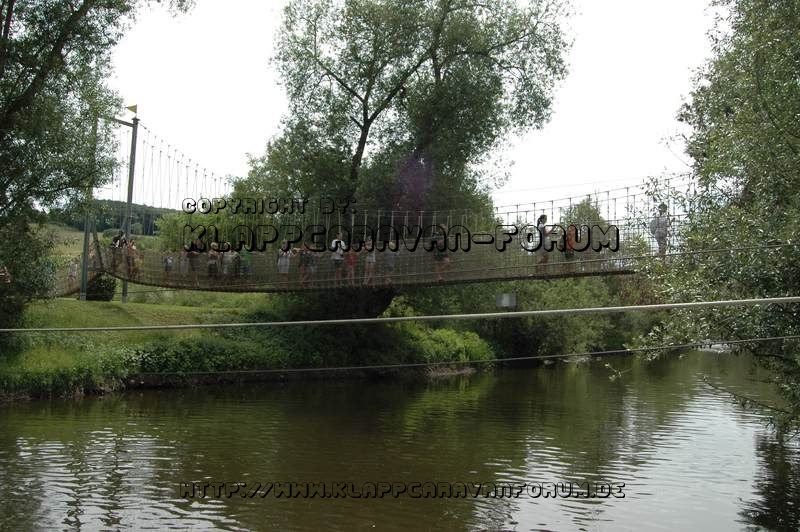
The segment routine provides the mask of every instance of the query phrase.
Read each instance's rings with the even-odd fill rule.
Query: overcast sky
[[[497,204],[547,200],[639,183],[646,176],[689,170],[680,144],[666,141],[677,133],[676,111],[690,91],[693,72],[709,57],[710,49],[706,35],[713,22],[703,0],[573,0],[576,14],[569,24],[574,44],[568,59],[571,70],[556,92],[552,119],[543,129],[509,141],[507,149],[498,156],[511,177],[507,184],[493,193]],[[283,2],[265,2],[261,0],[197,0],[193,11],[175,18],[157,7],[143,13],[115,51],[116,77],[111,81],[128,105],[137,104],[140,121],[155,138],[192,158],[192,165],[219,175],[247,175],[246,153],[261,154],[268,139],[277,132],[281,116],[286,112],[286,99],[269,62]],[[173,198],[167,206],[179,208],[179,198]]]

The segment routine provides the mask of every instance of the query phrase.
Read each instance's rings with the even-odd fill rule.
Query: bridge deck
[[[498,250],[496,243],[482,243],[472,237],[470,249],[452,251],[455,240],[451,233],[446,262],[434,251],[427,251],[423,239],[413,252],[401,244],[399,251],[362,251],[353,254],[352,275],[346,263],[336,267],[330,251],[309,253],[314,259],[310,266],[303,267],[302,253],[292,254],[286,274],[279,272],[277,247],[274,243],[263,252],[241,253],[220,253],[216,260],[210,260],[209,252],[190,259],[177,242],[160,241],[157,245],[175,246],[180,251],[162,252],[147,250],[112,249],[106,244],[93,245],[88,268],[93,275],[103,273],[137,284],[174,289],[237,292],[283,292],[327,290],[352,287],[406,287],[524,279],[535,280],[630,274],[641,270],[643,257],[652,257],[659,252],[659,246],[649,228],[650,216],[632,216],[627,218],[587,225],[605,230],[611,227],[618,228],[612,248],[604,247],[602,236],[588,239],[598,251],[591,249],[575,253],[571,259],[559,250],[528,252],[520,245],[524,240],[519,233],[503,252]],[[54,294],[64,295],[78,291],[80,276],[68,282],[66,269],[58,274]],[[679,245],[683,216],[673,216],[670,221],[669,240],[660,244],[666,249],[674,249]],[[533,211],[508,212],[503,221],[521,228]],[[165,260],[172,256],[172,270],[166,271]],[[475,221],[475,227],[491,227],[488,222],[482,225]],[[418,221],[434,217],[421,214]],[[474,237],[492,235],[473,232]]]
[[[138,252],[133,257],[119,250],[101,249],[99,260],[95,254],[90,269],[92,275],[103,273],[137,284],[177,289],[235,292],[286,292],[327,290],[352,287],[408,287],[524,279],[539,280],[578,277],[632,274],[635,269],[635,260],[609,251],[576,253],[572,261],[559,251],[530,253],[515,248],[500,252],[492,248],[478,248],[468,251],[448,252],[446,261],[437,260],[435,254],[421,249],[411,252],[358,252],[355,257],[352,276],[346,263],[337,268],[329,252],[315,254],[315,268],[307,266],[305,276],[301,271],[299,253],[291,256],[287,275],[279,273],[275,253],[251,253],[250,266],[246,267],[233,255],[230,260],[209,261],[207,252],[192,260],[179,253]],[[76,283],[64,283],[65,274],[54,291],[60,296],[77,291]],[[369,255],[375,255],[374,270],[370,280],[367,272]],[[164,260],[168,255],[173,257],[172,271],[166,272]],[[394,269],[387,257],[389,253],[395,254]],[[547,263],[541,263],[546,255]]]

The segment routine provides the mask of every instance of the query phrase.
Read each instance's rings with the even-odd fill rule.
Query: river
[[[800,452],[796,443],[779,444],[766,426],[764,411],[743,408],[719,387],[768,401],[776,400],[748,357],[709,353],[694,353],[650,362],[624,358],[509,369],[432,382],[329,380],[208,387],[184,390],[134,391],[100,398],[19,402],[0,405],[0,530],[93,530],[190,528],[200,530],[371,530],[394,529],[476,530],[800,530]],[[275,482],[322,483],[333,498],[276,496]],[[589,489],[571,496],[544,497],[549,483],[577,483]],[[230,498],[209,487],[201,498],[203,482],[242,483]],[[491,497],[491,484],[521,487],[518,497]],[[416,496],[434,488],[461,495],[459,485],[467,488],[467,497],[427,498]],[[398,497],[366,498],[373,486],[381,491],[392,485]]]

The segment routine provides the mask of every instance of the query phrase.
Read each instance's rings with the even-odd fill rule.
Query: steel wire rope
[[[631,189],[643,189],[646,187],[646,182],[639,185],[616,188],[600,191],[600,193],[605,192],[609,193],[627,191],[623,196],[628,196]],[[554,203],[566,202],[576,197],[577,196],[564,196],[566,197],[556,198],[547,201]],[[683,181],[679,181],[677,186],[683,184],[691,184],[693,180],[690,178]],[[514,205],[512,204],[503,204],[495,207],[501,210]],[[536,202],[531,203],[521,204],[522,205],[534,205]],[[644,190],[639,193],[642,195],[646,195]],[[615,199],[621,196],[615,196],[614,196]]]
[[[163,184],[164,180],[163,150],[164,139],[159,139],[158,169],[157,172],[157,181],[161,184]],[[163,208],[163,195],[159,195],[159,208]],[[170,193],[168,189],[168,194]]]
[[[648,311],[758,305],[800,303],[800,296],[788,296],[784,297],[754,298],[729,300],[707,301],[602,307],[594,307],[517,311],[461,314],[386,317],[319,320],[303,320],[272,322],[251,322],[204,324],[151,325],[60,328],[56,327],[21,328],[1,328],[0,332],[9,333],[38,332],[86,332],[95,331],[100,332],[121,331],[159,330],[209,329],[300,326],[348,325],[374,323],[391,323],[411,321],[431,321],[481,319],[503,319],[542,316],[561,316],[616,313],[634,311]]]
[[[246,374],[299,373],[345,371],[372,370],[452,366],[460,366],[481,365],[512,362],[594,357],[614,355],[628,355],[640,352],[679,350],[704,347],[714,345],[736,345],[783,340],[795,340],[800,339],[800,335],[783,335],[770,337],[757,337],[745,339],[709,340],[654,346],[633,347],[624,349],[593,351],[546,355],[533,355],[517,357],[497,358],[482,360],[462,360],[409,363],[383,364],[348,366],[330,366],[314,368],[278,368],[202,371],[139,372],[126,376],[130,378],[153,376],[229,375]],[[6,373],[25,373],[25,370],[8,369]],[[107,372],[100,375],[113,375],[113,373]]]
[[[474,365],[541,360],[594,357],[631,354],[639,352],[644,352],[691,349],[715,345],[737,345],[749,343],[758,343],[772,341],[800,339],[800,335],[784,335],[772,337],[759,337],[744,339],[733,339],[729,340],[689,342],[681,344],[636,347],[621,349],[547,355],[531,355],[527,356],[468,361],[445,361],[375,365],[352,366],[313,368],[296,368],[252,370],[235,370],[161,373],[155,372],[144,372],[135,374],[143,376],[189,374],[193,375],[214,374],[260,373],[267,372],[271,373],[294,372],[375,370],[386,369],[398,369],[408,367],[431,367],[461,365]]]
[[[142,156],[141,158],[142,162],[140,174],[140,192],[141,196],[138,202],[134,197],[133,203],[139,203],[145,206],[145,196],[146,192],[145,187],[145,179],[147,163],[147,158],[150,135],[150,131],[145,127],[146,136],[142,136]]]
[[[170,154],[171,146],[168,142],[167,147],[167,164],[168,200],[167,207],[172,209],[172,196],[171,198],[173,181],[172,176],[172,158]],[[179,196],[179,190],[177,190],[178,198]]]
[[[148,181],[148,187],[151,200],[151,206],[156,207],[156,198],[159,198],[160,203],[160,195],[157,191],[161,182],[160,175],[158,179],[153,178],[154,172],[154,164],[155,146],[156,142],[160,140],[158,136],[154,135],[154,142],[150,146],[150,178]],[[150,233],[152,233],[152,215],[150,218]]]

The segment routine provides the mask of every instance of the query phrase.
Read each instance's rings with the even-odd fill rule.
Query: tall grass
[[[20,333],[20,352],[0,354],[0,396],[67,396],[113,391],[125,386],[130,377],[144,373],[188,375],[197,372],[217,372],[235,370],[262,370],[375,365],[422,362],[459,362],[492,358],[490,346],[474,333],[430,328],[417,323],[354,327],[343,330],[331,327],[232,328],[189,330],[102,331],[96,332]],[[269,302],[259,304],[239,294],[227,304],[239,303],[239,307],[185,306],[158,304],[106,302],[82,302],[66,298],[33,303],[25,314],[26,327],[108,327],[133,325],[215,323],[280,319],[280,311]]]

